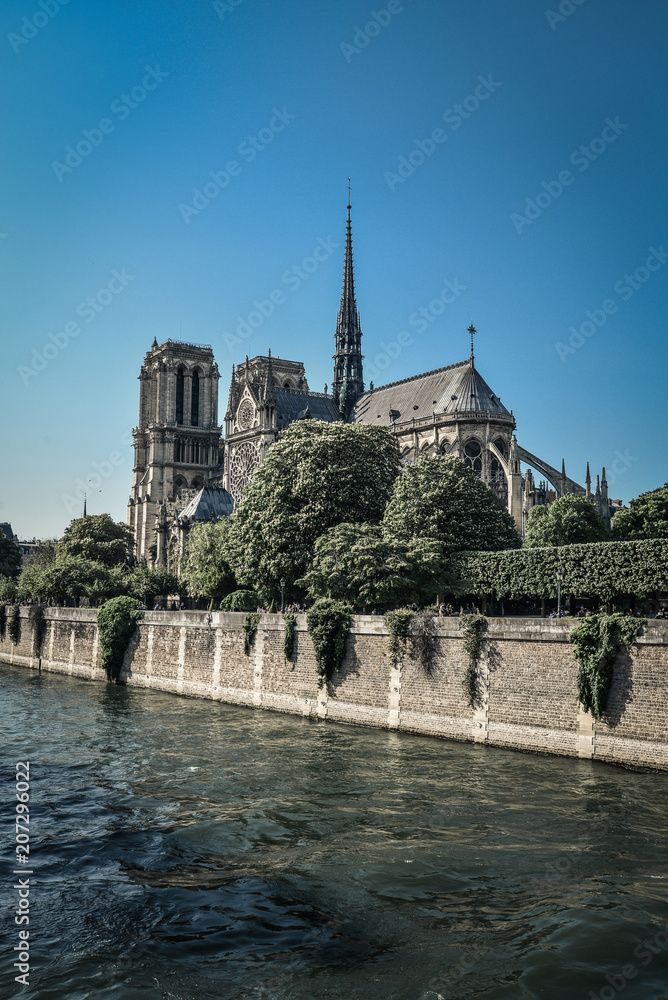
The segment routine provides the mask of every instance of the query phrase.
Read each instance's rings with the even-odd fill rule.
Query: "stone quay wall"
[[[435,657],[430,675],[409,655],[394,663],[387,652],[387,634],[382,616],[355,616],[349,636],[344,663],[328,687],[318,688],[315,658],[304,615],[299,615],[292,659],[286,662],[283,654],[284,624],[281,614],[263,614],[250,654],[244,655],[243,613],[146,612],[126,652],[122,677],[131,685],[344,723],[374,726],[523,750],[580,757],[639,767],[668,770],[668,622],[648,621],[630,653],[618,656],[605,719],[597,722],[579,707],[576,696],[577,665],[568,636],[574,621],[490,618],[478,667],[480,701],[475,710],[467,706],[461,689],[467,663],[457,619],[436,619]],[[38,657],[27,607],[22,607],[22,638],[16,647],[7,636],[0,643],[0,661],[104,682],[95,610],[51,608],[45,610],[46,629]]]

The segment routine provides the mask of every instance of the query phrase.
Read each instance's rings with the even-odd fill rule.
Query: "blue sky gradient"
[[[351,175],[356,284],[368,378],[380,384],[464,359],[469,351],[467,325],[476,323],[476,366],[517,418],[519,443],[582,482],[586,461],[608,468],[611,495],[626,500],[667,480],[664,426],[667,264],[666,183],[667,4],[595,0],[501,4],[493,0],[357,2],[158,0],[131,2],[7,0],[0,12],[0,76],[3,110],[0,234],[3,320],[1,520],[9,520],[20,537],[60,536],[87,484],[89,511],[123,520],[133,475],[129,432],[138,419],[138,370],[154,336],[211,344],[221,370],[221,419],[232,365],[267,350],[305,363],[311,389],[331,382],[331,354],[341,286],[347,178]],[[237,327],[276,288],[286,297],[248,338],[237,336]],[[442,307],[437,300],[447,281],[457,290]],[[322,245],[316,269],[301,263]],[[412,335],[409,347],[396,344],[402,330]]]

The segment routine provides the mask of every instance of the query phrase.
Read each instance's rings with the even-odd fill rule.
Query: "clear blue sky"
[[[305,362],[311,389],[329,383],[342,270],[347,177],[351,175],[357,296],[368,366],[378,358],[376,385],[465,359],[470,321],[477,326],[476,360],[480,371],[517,418],[519,443],[583,482],[585,462],[619,470],[609,492],[626,500],[668,480],[664,411],[668,274],[666,206],[668,4],[603,0],[570,3],[484,0],[360,2],[159,0],[69,0],[6,0],[0,12],[0,64],[2,103],[0,254],[2,273],[2,478],[0,515],[23,537],[60,535],[73,514],[67,500],[89,479],[89,511],[124,520],[132,466],[128,435],[138,418],[138,370],[154,336],[211,344],[220,366],[222,419],[232,363],[265,351]],[[236,327],[277,288],[287,297],[247,340],[235,342]],[[319,245],[322,259],[311,273],[294,271]],[[431,308],[448,280],[457,289],[446,306]],[[408,347],[392,346],[403,330],[413,335]]]

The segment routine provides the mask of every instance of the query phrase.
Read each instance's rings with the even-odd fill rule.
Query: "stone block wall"
[[[531,619],[490,619],[478,668],[479,699],[475,709],[467,706],[461,689],[467,663],[457,619],[436,619],[435,655],[429,673],[408,653],[395,663],[387,653],[387,635],[382,616],[355,616],[348,641],[344,663],[329,685],[319,689],[314,652],[304,617],[299,615],[292,658],[286,661],[283,651],[284,625],[281,615],[263,615],[249,656],[244,653],[244,613],[146,612],[127,650],[122,675],[132,685],[351,724],[369,725],[520,749],[603,760],[614,763],[668,770],[668,622],[648,622],[630,654],[618,656],[606,717],[597,723],[578,706],[576,694],[577,665],[568,636],[575,622]],[[22,608],[22,637],[17,647],[6,637],[0,641],[0,661],[103,681],[95,610],[46,609],[47,627],[39,656],[35,650],[28,608]]]

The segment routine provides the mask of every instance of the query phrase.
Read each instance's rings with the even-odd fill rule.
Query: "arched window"
[[[198,369],[195,369],[192,374],[191,401],[191,426],[198,426],[199,416],[200,377]]]
[[[448,455],[450,447],[448,440],[443,440],[440,444],[439,450],[442,455]]]
[[[178,425],[183,425],[184,421],[184,388],[185,368],[179,367],[176,378],[176,411],[175,418]]]
[[[186,481],[183,477],[179,476],[174,479],[174,494],[178,495],[181,490],[187,486]]]
[[[500,462],[494,457],[492,457],[490,465],[490,474],[492,483],[500,486],[505,485],[506,481],[504,470]]]
[[[191,488],[198,490],[202,488],[203,480],[198,476],[193,479],[191,486]]]
[[[497,449],[504,458],[506,457],[506,446],[504,440],[499,438],[494,441],[494,445],[495,445]]]
[[[475,472],[480,478],[482,475],[482,451],[480,443],[476,439],[471,439],[466,444],[464,448],[465,464]]]
[[[174,461],[180,463],[185,461],[184,448],[184,441],[180,438],[176,438],[174,444]],[[183,484],[185,486],[185,480]]]

